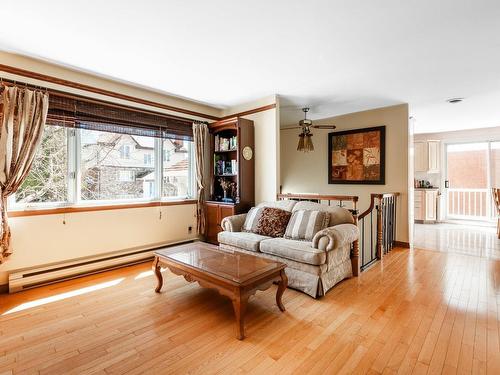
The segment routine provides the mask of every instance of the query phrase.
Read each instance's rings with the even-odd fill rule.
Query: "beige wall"
[[[254,121],[255,131],[255,148],[254,152],[255,162],[255,199],[256,203],[276,199],[276,195],[278,191],[280,170],[279,166],[280,160],[279,135],[279,98],[276,96],[272,96],[244,105],[227,109],[223,114],[226,115],[245,111],[250,109],[264,106],[269,104],[276,103],[276,108],[242,117]]]
[[[402,194],[398,207],[397,240],[406,242],[409,238],[408,223],[408,106],[405,104],[344,115],[319,121],[318,123],[331,123],[337,126],[336,131],[340,131],[384,125],[386,126],[386,185],[340,185],[328,184],[328,130],[313,129],[314,152],[304,153],[296,151],[298,139],[298,132],[289,130],[281,131],[281,183],[283,193],[347,194],[359,196],[359,207],[361,211],[369,207],[370,193],[393,192],[398,192]]]
[[[160,207],[154,207],[87,212],[67,214],[47,215],[10,218],[12,233],[12,244],[14,251],[9,260],[0,266],[0,285],[7,283],[8,271],[72,259],[139,247],[159,246],[163,244],[195,238],[196,229],[195,204],[186,205],[166,206],[161,208],[162,214],[160,219]],[[192,232],[188,233],[188,226],[192,226]]]
[[[188,234],[188,227],[192,226],[195,233],[196,223],[194,205],[178,205],[180,206],[163,207],[163,218],[159,220],[159,208],[143,208],[105,211],[66,214],[66,225],[62,225],[63,215],[52,215],[12,218],[10,221],[12,229],[12,241],[14,253],[9,260],[0,266],[0,285],[7,283],[8,271],[22,268],[86,256],[97,255],[108,252],[193,238],[194,234]],[[93,86],[182,108],[217,116],[221,115],[221,109],[211,107],[139,88],[21,56],[0,52],[0,62],[4,64]],[[41,84],[68,92],[102,98],[106,100],[146,108],[148,107],[90,93],[24,78],[0,72],[0,76],[36,84]],[[156,111],[171,113],[157,108],[150,108]]]
[[[6,263],[0,265],[0,285],[7,283],[8,271],[27,267],[132,248],[178,241],[193,238],[195,234],[189,234],[187,230],[189,226],[196,228],[195,210],[194,205],[182,205],[178,206],[163,207],[163,218],[159,220],[159,208],[142,208],[65,214],[66,225],[62,225],[63,215],[52,215],[12,218],[10,222],[12,227],[12,240],[14,253]],[[104,78],[10,53],[0,52],[0,63],[89,85],[124,94],[219,117],[277,102],[277,98],[273,96],[242,106],[229,108],[225,110]],[[272,199],[276,193],[279,152],[278,143],[278,108],[268,111],[245,116],[255,122],[256,138],[256,201]],[[84,95],[167,113],[181,114],[82,91],[0,72],[0,76],[34,84],[38,84],[68,92]]]

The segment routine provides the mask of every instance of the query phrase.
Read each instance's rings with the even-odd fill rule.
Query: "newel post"
[[[360,271],[359,252],[359,240],[355,240],[353,243],[352,253],[351,260],[352,270],[353,276],[358,276]]]
[[[352,249],[351,260],[352,270],[353,276],[357,277],[359,275],[360,271],[359,245],[359,238],[353,242]],[[356,207],[356,205],[354,205],[353,215],[354,219],[354,223],[357,227],[358,223],[358,213]]]
[[[382,216],[382,210],[383,198],[379,196],[378,203],[376,206],[377,214],[377,234],[376,251],[376,255],[378,260],[381,260],[383,256],[383,240],[382,223],[383,225]]]

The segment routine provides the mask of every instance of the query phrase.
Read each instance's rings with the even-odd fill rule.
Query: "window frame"
[[[188,196],[162,197],[163,185],[163,142],[167,139],[163,138],[154,138],[154,146],[153,159],[151,164],[154,168],[154,174],[155,180],[153,186],[153,195],[148,198],[115,199],[97,200],[81,200],[81,176],[82,172],[81,163],[81,134],[84,129],[67,128],[66,134],[67,140],[67,155],[68,160],[67,171],[67,201],[53,202],[18,203],[15,199],[15,194],[11,195],[8,200],[8,211],[16,216],[24,216],[22,212],[29,212],[35,215],[41,214],[46,211],[49,214],[59,211],[69,212],[92,211],[96,208],[102,207],[104,209],[141,207],[147,207],[159,202],[159,205],[181,204],[184,202],[187,204],[192,204],[196,198],[194,194],[194,162],[192,141],[186,141],[188,146]]]

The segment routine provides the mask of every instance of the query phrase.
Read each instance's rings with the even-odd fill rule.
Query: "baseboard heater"
[[[85,276],[118,268],[150,261],[153,257],[153,252],[158,249],[162,248],[166,248],[180,244],[194,242],[194,239],[189,241],[173,242],[165,244],[156,244],[146,248],[135,248],[88,257],[80,258],[62,262],[54,263],[42,266],[22,269],[14,271],[9,274],[9,281],[8,283],[9,293],[13,293],[28,289]]]

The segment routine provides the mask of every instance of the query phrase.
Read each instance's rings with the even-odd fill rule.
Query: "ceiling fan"
[[[314,151],[313,143],[311,138],[313,134],[312,135],[311,128],[320,129],[334,129],[337,127],[333,125],[313,125],[312,120],[307,119],[307,113],[310,109],[309,107],[305,107],[301,109],[304,113],[304,119],[299,121],[298,126],[294,126],[282,128],[281,130],[287,130],[300,129],[299,140],[297,148],[297,151],[301,151],[305,152]]]

